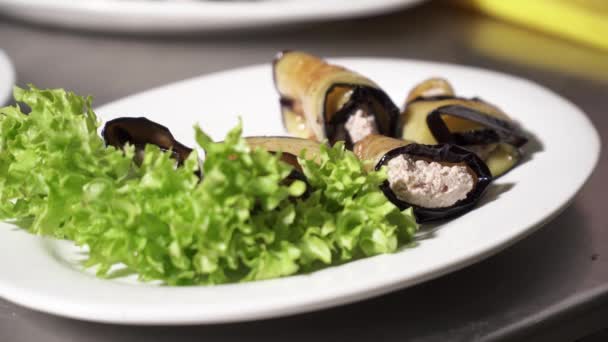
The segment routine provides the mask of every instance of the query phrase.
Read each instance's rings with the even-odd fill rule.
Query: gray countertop
[[[367,340],[405,341],[535,340],[572,341],[608,327],[608,215],[607,204],[608,160],[603,152],[597,169],[569,208],[537,232],[498,254],[468,268],[419,285],[371,300],[313,313],[272,320],[224,325],[180,327],[147,327],[117,326],[76,321],[35,312],[0,299],[0,341],[198,341],[278,341]],[[413,9],[377,17],[250,32],[180,36],[114,36],[66,31],[28,25],[0,17],[0,49],[4,49],[15,63],[19,85],[33,83],[40,87],[65,87],[84,94],[95,94],[97,106],[158,85],[223,69],[268,62],[277,50],[295,47],[325,56],[373,56],[423,59],[489,68],[528,78],[553,90],[580,106],[589,116],[604,139],[608,138],[608,53],[572,44],[438,3],[433,2]],[[576,145],[576,137],[567,136],[572,142]]]

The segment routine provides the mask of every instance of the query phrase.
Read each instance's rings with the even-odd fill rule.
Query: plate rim
[[[12,61],[4,49],[0,49],[0,75],[6,75],[6,80],[7,88],[5,92],[2,87],[4,86],[0,85],[0,102],[0,106],[4,105],[10,101],[12,93],[12,88],[16,82],[16,71],[14,65]]]
[[[262,312],[248,313],[201,319],[200,317],[149,318],[131,317],[127,319],[117,320],[110,317],[98,317],[86,316],[76,313],[68,313],[54,306],[42,308],[26,293],[21,294],[18,299],[7,299],[36,310],[47,312],[77,319],[109,323],[150,325],[155,324],[180,325],[187,324],[210,324],[254,320],[291,315],[313,311],[324,308],[333,307],[370,298],[399,289],[408,287],[460,269],[484,259],[519,241],[540,228],[546,223],[550,221],[568,206],[593,173],[599,161],[601,145],[598,131],[584,112],[570,101],[551,90],[534,82],[520,77],[482,68],[452,64],[407,59],[383,58],[342,57],[328,60],[346,64],[360,61],[371,61],[375,63],[392,62],[410,64],[410,67],[430,67],[439,65],[450,68],[455,68],[472,72],[480,72],[489,73],[495,76],[527,83],[560,100],[569,105],[582,124],[586,125],[592,135],[589,139],[590,143],[594,149],[591,164],[585,171],[585,176],[578,179],[568,199],[550,213],[535,222],[529,223],[526,228],[510,239],[504,240],[498,244],[476,249],[477,253],[469,253],[448,264],[443,264],[421,276],[411,279],[395,279],[391,282],[385,282],[374,288],[363,291],[351,291],[347,295],[332,299],[320,298],[313,302],[307,301],[304,308],[293,305],[278,309],[268,309]],[[132,100],[132,98],[167,89],[177,85],[213,77],[220,77],[224,74],[238,73],[252,69],[269,66],[265,63],[256,65],[215,72],[152,88],[148,90],[127,96],[97,108],[96,111],[101,112],[112,106],[118,105],[122,102]],[[0,276],[0,294],[2,289],[7,287]]]
[[[24,20],[57,26],[99,31],[133,33],[151,32],[158,33],[163,32],[172,33],[194,31],[216,31],[294,23],[312,22],[377,15],[417,5],[428,0],[362,0],[354,2],[347,0],[312,0],[308,1],[280,0],[257,2],[213,2],[209,1],[171,2],[101,0],[74,1],[69,0],[0,0],[0,8],[7,14]],[[44,9],[48,15],[37,14],[36,9]],[[70,14],[79,14],[74,18],[65,17]],[[101,19],[112,20],[112,25]],[[158,21],[159,17],[166,20]],[[349,6],[337,6],[346,4]]]

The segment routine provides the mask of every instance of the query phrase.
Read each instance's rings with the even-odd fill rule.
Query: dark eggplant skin
[[[450,105],[440,107],[429,113],[426,120],[430,131],[438,142],[455,144],[464,146],[468,145],[485,144],[501,142],[507,143],[515,146],[520,147],[526,144],[528,139],[520,128],[510,122],[503,120],[468,107],[457,105]],[[478,123],[486,127],[485,129],[466,132],[460,132],[452,133],[443,120],[442,115],[449,115],[461,118]]]
[[[388,180],[381,185],[381,188],[387,198],[401,209],[405,209],[412,206],[414,214],[418,223],[424,223],[452,218],[462,215],[473,209],[477,203],[482,197],[488,186],[492,181],[492,176],[490,171],[484,162],[476,154],[458,146],[449,144],[427,145],[412,143],[407,145],[391,150],[382,157],[375,167],[376,170],[387,164],[389,160],[400,155],[405,154],[441,163],[465,163],[477,176],[475,186],[467,195],[465,199],[460,200],[451,206],[443,208],[427,208],[409,204],[398,199],[390,188]]]
[[[157,146],[161,149],[167,151],[171,151],[174,158],[178,161],[178,165],[183,164],[193,150],[177,141],[173,136],[167,127],[163,126],[144,117],[121,117],[107,122],[102,131],[102,136],[107,146],[113,146],[121,150],[127,143],[135,146],[136,151],[143,151],[146,144],[151,144]]]
[[[337,83],[328,89],[325,95],[326,98],[335,87],[344,86],[348,86],[353,87],[353,93],[349,101],[329,119],[327,114],[324,110],[323,116],[325,120],[325,134],[331,146],[338,141],[337,137],[337,133],[340,128],[344,126],[350,115],[363,106],[372,107],[375,101],[385,112],[385,117],[380,117],[380,114],[372,110],[375,118],[379,134],[391,137],[397,137],[399,133],[398,126],[399,116],[400,112],[398,108],[383,90],[367,86],[359,86],[352,84],[343,84]],[[345,141],[345,147],[351,151],[354,145],[348,134],[346,134]]]
[[[527,143],[528,139],[524,131],[517,125],[512,122],[490,115],[478,110],[462,105],[455,105],[440,106],[428,114],[426,121],[430,131],[439,143],[450,143],[463,146],[470,145],[503,142],[508,143],[517,147],[521,147]],[[481,124],[486,128],[468,132],[451,132],[440,115],[448,115],[461,118]],[[471,101],[490,105],[478,97],[468,98],[446,95],[439,96],[418,97],[408,101],[406,105],[416,102],[428,101],[429,102],[447,100]],[[399,126],[404,125],[400,121]]]

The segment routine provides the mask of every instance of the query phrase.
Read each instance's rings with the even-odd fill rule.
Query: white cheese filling
[[[377,126],[373,115],[367,115],[362,109],[358,109],[354,114],[350,115],[346,122],[344,126],[350,137],[353,144],[356,143],[371,134],[377,134],[378,132]]]
[[[398,199],[421,207],[430,208],[437,208],[448,207],[465,198],[469,192],[473,189],[474,181],[466,166],[457,165],[451,166],[445,166],[436,162],[428,162],[424,160],[414,160],[411,156],[405,155],[401,155],[391,159],[388,163],[388,179],[389,185]]]

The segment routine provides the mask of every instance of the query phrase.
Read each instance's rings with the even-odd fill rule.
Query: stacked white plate
[[[10,97],[13,86],[15,82],[15,73],[14,69],[10,60],[4,51],[0,49],[0,106],[6,103]]]
[[[0,12],[29,21],[65,27],[105,31],[126,32],[171,32],[204,31],[271,26],[279,24],[297,23],[364,16],[384,13],[416,4],[423,0],[235,0],[96,0],[0,0]]]

